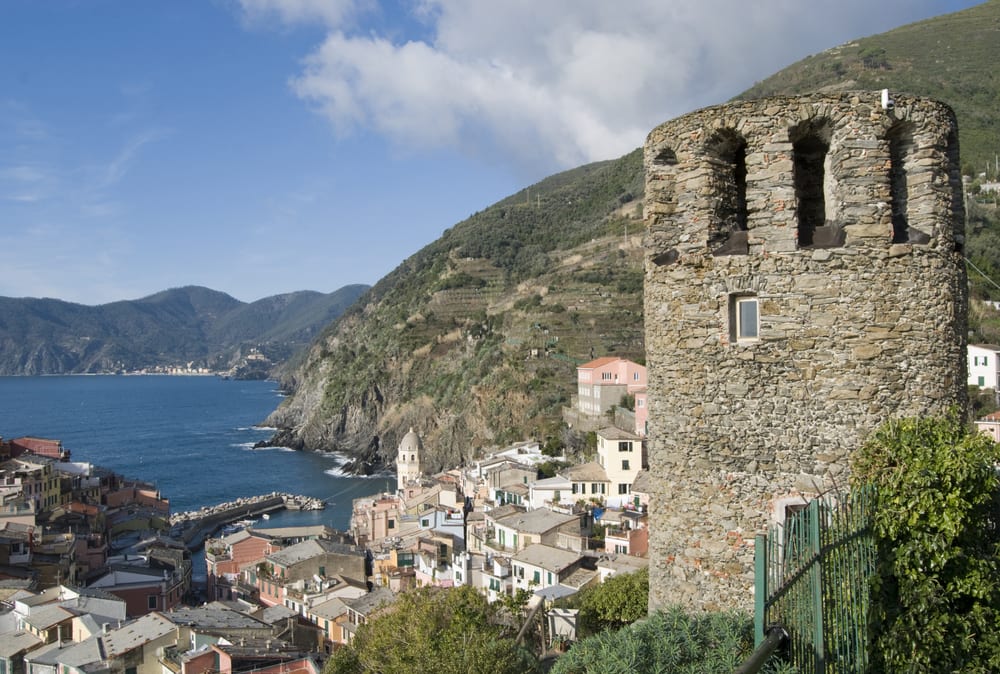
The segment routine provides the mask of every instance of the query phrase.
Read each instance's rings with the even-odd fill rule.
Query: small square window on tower
[[[756,341],[759,337],[759,305],[757,297],[752,295],[730,295],[729,308],[730,337],[732,341]]]

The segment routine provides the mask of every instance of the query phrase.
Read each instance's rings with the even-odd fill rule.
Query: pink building
[[[635,399],[635,418],[636,433],[644,436],[648,414],[646,393],[647,381],[646,367],[625,359],[616,357],[601,357],[577,367],[578,385],[578,398],[577,409],[581,414],[593,417],[598,417],[621,403],[623,397],[632,395]]]
[[[243,530],[219,539],[213,539],[206,542],[206,593],[209,600],[237,598],[236,588],[240,573],[246,568],[261,562],[270,554],[280,549],[279,545],[274,545],[270,539]]]
[[[13,451],[12,456],[18,456],[26,451],[40,456],[44,456],[59,461],[68,461],[70,457],[70,452],[62,447],[62,442],[57,440],[29,437],[22,437],[9,441]]]

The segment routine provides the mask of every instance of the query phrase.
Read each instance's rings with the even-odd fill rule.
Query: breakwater
[[[274,492],[267,494],[242,498],[212,506],[203,507],[197,510],[177,513],[170,516],[171,535],[180,540],[189,548],[196,548],[202,545],[206,537],[224,525],[243,519],[258,517],[264,514],[287,508],[295,510],[320,510],[326,507],[324,501],[314,497]]]

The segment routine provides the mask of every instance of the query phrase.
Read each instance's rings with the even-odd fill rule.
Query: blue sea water
[[[273,429],[257,427],[281,401],[281,393],[273,382],[228,380],[212,376],[105,376],[0,377],[0,437],[34,436],[61,440],[73,459],[105,467],[123,475],[155,483],[175,513],[273,491],[301,494],[325,499],[329,503],[324,511],[275,513],[260,526],[272,527],[322,523],[344,531],[348,529],[352,499],[396,488],[394,474],[365,478],[342,475],[336,456],[277,448],[252,450],[253,443],[268,438]]]

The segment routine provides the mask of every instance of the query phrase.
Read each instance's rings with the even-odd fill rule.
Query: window
[[[749,341],[759,339],[759,307],[757,297],[749,295],[730,295],[730,337],[732,341]]]
[[[623,460],[622,463],[622,470],[630,470],[630,464],[629,460]]]
[[[553,579],[552,574],[553,573],[549,572],[547,574],[547,583],[551,585],[553,583]]]
[[[625,483],[618,483],[618,493],[621,495],[627,494],[629,491],[629,484]]]
[[[578,487],[577,483],[573,483],[572,486],[572,492],[573,494],[577,494],[578,492]]]
[[[979,376],[978,379],[978,386],[980,387],[984,387],[985,385],[985,379],[983,376]]]
[[[158,607],[157,596],[155,595],[147,595],[147,605],[149,609],[155,609]]]
[[[395,527],[395,522],[393,519],[389,519],[387,525],[388,529],[394,529]]]
[[[639,398],[641,399],[636,400],[636,406],[639,408],[644,408],[645,406],[645,399]]]
[[[634,381],[638,381],[640,380],[640,376],[639,372],[634,372],[633,375],[633,379]]]
[[[632,443],[629,441],[620,441],[617,449],[621,452],[632,452]]]
[[[426,528],[430,526],[430,520],[425,518],[421,520],[421,526]]]
[[[610,381],[612,378],[612,374],[609,372],[606,372],[602,373],[602,380],[605,381]]]
[[[974,356],[973,362],[974,366],[978,366],[979,365],[978,360],[979,360],[978,356]]]
[[[628,546],[621,544],[615,544],[614,548],[615,554],[628,554]]]
[[[987,358],[985,355],[982,359],[982,365],[986,366],[988,365]]]
[[[533,578],[532,582],[538,585],[541,581],[540,571],[536,570],[535,570],[533,574]]]
[[[598,487],[598,483],[591,483],[591,494],[597,494],[599,489]]]

